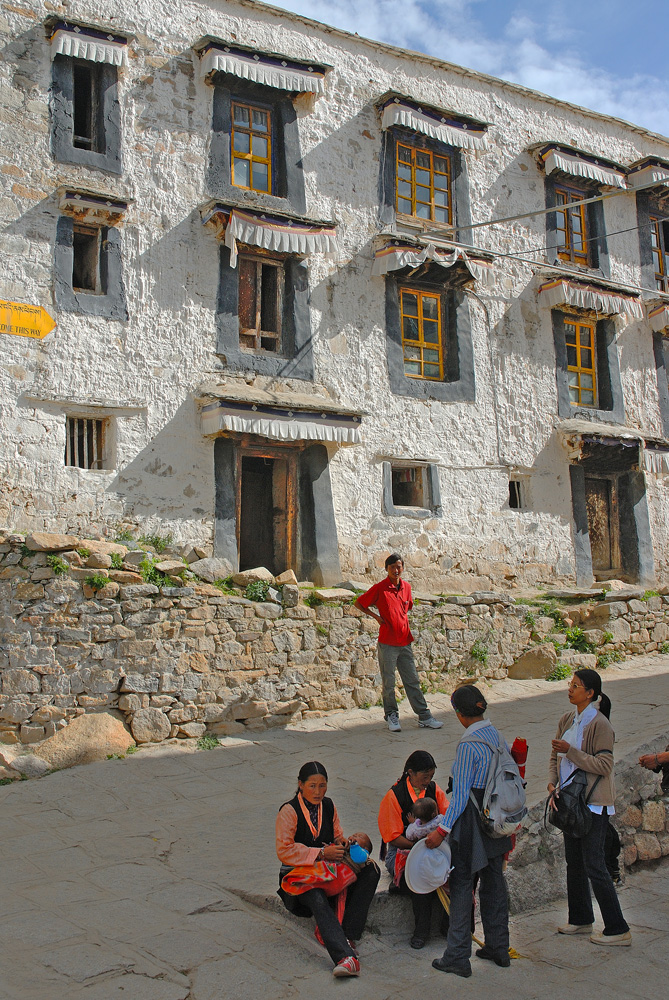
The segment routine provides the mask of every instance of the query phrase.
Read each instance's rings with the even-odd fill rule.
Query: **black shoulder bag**
[[[580,839],[587,835],[592,825],[592,814],[588,807],[590,799],[602,775],[597,777],[588,794],[586,796],[587,778],[587,773],[580,769],[576,769],[572,774],[565,785],[558,787],[558,795],[556,799],[553,793],[547,798],[544,815],[544,823],[549,822],[567,835],[575,839]],[[550,807],[552,798],[557,806],[557,810]]]

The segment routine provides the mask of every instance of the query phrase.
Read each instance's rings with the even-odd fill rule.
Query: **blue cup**
[[[357,843],[352,843],[349,848],[349,854],[353,862],[361,864],[367,861],[369,857],[368,852]]]

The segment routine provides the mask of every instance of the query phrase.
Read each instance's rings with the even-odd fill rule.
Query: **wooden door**
[[[250,445],[240,448],[238,456],[237,527],[240,570],[263,566],[276,576],[289,568],[294,569],[297,507],[297,454],[295,449],[270,446],[265,447]]]
[[[586,477],[585,481],[587,514],[592,560],[593,573],[597,576],[606,574],[615,575],[619,570],[617,501],[615,489],[615,483],[612,478]]]

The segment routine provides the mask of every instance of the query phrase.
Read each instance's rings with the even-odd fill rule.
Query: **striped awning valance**
[[[484,261],[472,259],[462,248],[456,247],[449,251],[428,243],[424,248],[392,242],[377,250],[372,268],[372,275],[381,276],[393,271],[409,267],[416,268],[429,261],[447,269],[461,262],[476,280],[489,286],[495,281],[492,266]]]
[[[221,399],[202,406],[201,412],[201,429],[204,436],[217,436],[224,433],[246,433],[277,440],[290,441],[308,440],[348,445],[360,443],[360,416],[349,414],[311,410],[292,409],[276,406],[243,403]]]
[[[606,186],[623,188],[627,187],[625,171],[575,151],[567,151],[560,147],[550,146],[541,151],[541,158],[544,163],[547,175],[557,170],[572,176],[592,180]]]
[[[306,256],[315,252],[332,253],[337,251],[336,231],[334,225],[314,224],[304,221],[271,216],[235,208],[231,209],[216,204],[203,216],[203,224],[216,219],[220,230],[224,230],[224,242],[230,251],[230,266],[235,268],[237,260],[237,243],[261,248],[282,253],[290,253]]]
[[[59,55],[118,66],[127,65],[127,38],[107,32],[59,22],[54,27],[51,37],[51,58]]]
[[[427,135],[446,144],[462,148],[478,149],[486,147],[486,126],[470,122],[461,121],[445,112],[442,114],[436,110],[424,107],[399,98],[394,98],[383,107],[382,122],[382,130],[398,125]]]
[[[648,160],[642,162],[631,168],[628,174],[628,185],[633,189],[656,186],[669,187],[669,163],[657,160]]]
[[[651,329],[655,332],[659,332],[669,328],[669,303],[662,303],[647,307],[647,314]]]
[[[222,44],[211,44],[201,51],[201,71],[205,78],[216,72],[227,73],[243,79],[278,89],[298,93],[313,93],[319,95],[325,92],[325,68],[277,56],[251,52]]]
[[[567,305],[577,309],[593,311],[603,316],[620,315],[641,319],[644,315],[640,300],[634,297],[610,291],[587,284],[583,284],[563,278],[558,278],[546,282],[539,287],[540,302],[550,307]]]

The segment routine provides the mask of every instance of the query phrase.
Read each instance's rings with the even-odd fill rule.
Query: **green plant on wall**
[[[596,647],[586,639],[584,632],[580,627],[575,626],[566,630],[565,634],[566,638],[566,644],[573,649],[582,653],[594,653]]]
[[[546,680],[551,681],[558,681],[571,677],[572,672],[572,668],[565,664],[558,663],[546,677]]]
[[[173,542],[173,536],[170,532],[164,535],[154,534],[144,535],[140,536],[139,541],[141,545],[150,546],[159,554],[163,553]]]
[[[139,571],[145,583],[152,584],[156,586],[160,586],[164,584],[166,578],[164,574],[155,568],[155,563],[147,557],[139,565]]]
[[[246,587],[244,593],[244,597],[249,600],[260,602],[265,601],[268,595],[270,584],[266,581],[259,580],[249,583]]]
[[[109,577],[99,572],[97,573],[93,573],[85,578],[85,584],[89,586],[92,590],[97,591],[103,589],[110,582]]]
[[[488,660],[488,647],[485,641],[479,638],[473,644],[470,650],[470,657],[483,665],[486,665]]]
[[[122,569],[123,563],[123,556],[119,553],[112,553],[110,557],[111,559],[111,569],[118,570]]]
[[[70,566],[68,562],[58,555],[55,554],[47,555],[47,562],[50,567],[56,576],[61,576],[66,574],[69,572]]]

